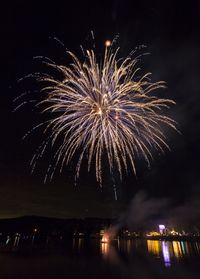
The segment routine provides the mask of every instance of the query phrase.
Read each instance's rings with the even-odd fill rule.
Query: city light
[[[161,235],[165,232],[165,225],[160,224],[159,226],[159,230]]]

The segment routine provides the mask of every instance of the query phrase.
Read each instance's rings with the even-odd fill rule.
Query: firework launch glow
[[[115,49],[106,42],[102,61],[97,61],[97,57],[94,50],[86,50],[84,57],[83,62],[71,52],[67,50],[67,54],[71,57],[72,62],[69,66],[63,65],[58,65],[49,59],[43,62],[54,71],[60,73],[63,79],[59,79],[53,75],[39,73],[35,74],[35,78],[42,84],[41,94],[43,99],[37,102],[37,107],[41,108],[42,113],[47,113],[49,116],[49,120],[37,126],[44,126],[44,133],[49,133],[46,140],[43,142],[34,156],[32,162],[33,168],[38,160],[46,150],[49,145],[55,145],[56,142],[62,143],[57,148],[52,161],[46,174],[46,178],[52,179],[55,171],[58,167],[61,172],[73,159],[78,157],[76,168],[76,177],[79,176],[81,165],[83,158],[87,158],[88,172],[93,164],[95,167],[97,180],[101,186],[102,181],[103,162],[106,158],[111,174],[116,167],[121,179],[124,170],[125,172],[130,164],[134,173],[136,173],[136,168],[135,164],[138,156],[143,157],[149,166],[153,156],[152,153],[155,149],[159,152],[164,150],[167,145],[163,129],[164,125],[169,126],[173,129],[176,129],[174,120],[163,113],[163,108],[168,108],[175,102],[169,99],[158,98],[154,93],[155,90],[165,87],[164,81],[152,82],[148,73],[139,78],[138,58],[134,58],[130,55],[124,59],[119,58],[119,48]]]

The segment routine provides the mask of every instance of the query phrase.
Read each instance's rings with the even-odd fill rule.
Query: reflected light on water
[[[160,241],[156,240],[147,240],[147,244],[148,252],[153,254],[159,257],[160,255],[161,250]]]
[[[81,250],[83,248],[84,240],[83,238],[75,238],[77,239],[73,239],[73,249],[76,250]]]
[[[108,242],[102,242],[101,245],[101,251],[103,255],[103,256],[107,257],[108,255],[108,251],[109,253],[108,249],[109,247],[107,246],[109,246]]]
[[[105,232],[102,237],[101,242],[101,251],[104,256],[107,256],[108,254],[108,250],[109,246],[107,245],[109,245],[110,235],[109,236],[108,232]]]
[[[199,253],[200,255],[200,246],[199,242],[195,242],[194,245],[195,245],[195,249],[198,255]]]
[[[147,240],[147,246],[148,252],[156,256],[157,257],[163,256],[164,263],[166,267],[172,266],[171,265],[171,259],[174,258],[179,259],[187,256],[191,254],[194,249],[185,241],[174,241],[170,242],[170,241],[150,240]],[[197,254],[200,254],[200,244],[196,242],[194,244]]]
[[[169,249],[169,243],[164,241],[162,241],[162,252],[165,266],[167,267],[171,266],[170,256]]]
[[[180,241],[173,241],[149,240],[145,241],[135,240],[116,239],[111,241],[109,235],[105,234],[105,237],[99,240],[94,240],[98,246],[99,251],[104,259],[109,262],[113,264],[125,265],[125,261],[122,261],[123,257],[131,257],[141,251],[145,251],[147,247],[147,252],[158,259],[157,262],[162,263],[166,268],[171,266],[178,262],[181,262],[185,257],[189,258],[193,256],[200,255],[200,242],[194,241],[189,242],[184,240]],[[73,242],[73,249],[76,253],[81,250],[87,249],[87,245],[84,245],[85,241],[83,238],[76,238]]]
[[[181,245],[179,241],[172,241],[172,243],[174,255],[176,258],[179,258],[183,256],[183,251],[182,253]]]
[[[131,240],[129,240],[131,239],[127,240],[127,251],[130,255],[131,249]]]
[[[183,253],[183,255],[186,255],[186,251],[185,246],[183,241],[181,241],[181,249]]]

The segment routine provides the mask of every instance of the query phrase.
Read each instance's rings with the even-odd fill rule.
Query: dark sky
[[[144,191],[149,199],[168,199],[171,206],[182,206],[191,204],[195,197],[195,207],[200,201],[199,169],[200,141],[200,112],[199,108],[200,98],[200,22],[198,1],[189,1],[185,3],[178,1],[126,1],[114,0],[112,1],[67,1],[63,2],[53,1],[44,4],[33,1],[17,1],[11,5],[9,2],[1,7],[1,69],[1,106],[0,110],[1,118],[0,157],[0,218],[24,215],[37,215],[62,217],[111,216],[118,214],[124,210],[137,192]],[[17,79],[36,70],[38,66],[33,60],[33,56],[44,55],[63,63],[65,56],[63,48],[51,38],[56,37],[62,41],[66,47],[76,53],[80,53],[80,43],[87,47],[92,45],[91,41],[90,30],[94,31],[96,44],[101,49],[105,40],[114,38],[116,34],[120,34],[119,41],[122,54],[126,55],[132,49],[140,45],[146,45],[145,51],[151,54],[144,57],[141,63],[144,72],[151,71],[153,75],[153,80],[166,80],[168,88],[161,92],[162,96],[174,99],[177,105],[172,108],[171,115],[179,124],[180,134],[168,131],[168,142],[171,148],[171,152],[166,151],[165,155],[156,155],[150,170],[139,161],[137,179],[130,173],[119,185],[119,201],[115,202],[110,178],[107,174],[102,190],[96,185],[93,175],[83,172],[77,187],[73,183],[73,169],[67,169],[60,175],[56,175],[52,183],[43,184],[43,170],[48,164],[47,158],[42,159],[35,174],[31,175],[29,164],[33,153],[39,143],[40,139],[36,134],[28,140],[22,141],[22,137],[32,126],[37,117],[28,107],[12,114],[14,106],[13,99],[23,92],[23,85],[17,83]]]

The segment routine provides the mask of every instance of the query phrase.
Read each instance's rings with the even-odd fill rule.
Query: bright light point
[[[159,225],[159,229],[161,230],[165,229],[165,225]]]
[[[165,230],[165,225],[160,224],[159,227],[160,234],[163,234]]]
[[[104,234],[102,237],[102,238],[101,242],[104,243],[108,243],[109,241],[109,237],[108,236]]]
[[[106,48],[107,47],[111,46],[111,41],[110,40],[106,40],[105,43]]]
[[[100,115],[102,115],[102,111],[100,107],[98,113]]]

